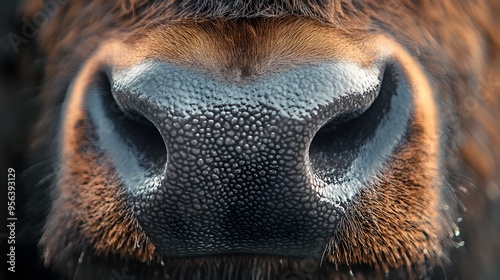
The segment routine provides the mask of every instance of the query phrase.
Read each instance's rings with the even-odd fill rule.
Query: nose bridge
[[[302,121],[309,118],[308,126],[314,129],[329,119],[356,110],[356,105],[363,106],[376,96],[375,90],[380,83],[380,67],[365,68],[352,63],[338,61],[302,66],[256,79],[237,82],[228,82],[211,77],[209,73],[198,72],[157,61],[146,61],[127,69],[114,72],[112,91],[115,99],[124,110],[138,110],[131,104],[143,104],[146,108],[139,108],[139,111],[153,122],[162,118],[189,118],[195,115],[213,114],[218,110],[234,110],[239,107],[258,111],[264,109],[268,109],[285,119]],[[348,99],[357,100],[359,104],[344,104]]]

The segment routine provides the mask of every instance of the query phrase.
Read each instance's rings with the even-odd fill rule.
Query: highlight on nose
[[[347,201],[353,197],[360,186],[352,183],[378,167],[385,151],[396,144],[377,141],[381,133],[403,134],[404,126],[391,125],[391,119],[409,117],[408,96],[399,93],[404,87],[398,85],[397,68],[374,63],[370,68],[346,62],[329,62],[301,66],[263,77],[241,82],[227,82],[204,73],[156,61],[146,61],[127,69],[110,71],[104,84],[110,94],[88,94],[89,115],[101,120],[97,130],[117,169],[137,219],[160,253],[170,257],[236,253],[248,253],[311,257],[320,257],[335,229]],[[119,118],[109,110],[109,103],[115,103],[127,119]],[[359,163],[368,155],[374,158],[371,162]],[[365,151],[361,147],[371,147],[375,151]],[[365,116],[371,121],[356,121]]]

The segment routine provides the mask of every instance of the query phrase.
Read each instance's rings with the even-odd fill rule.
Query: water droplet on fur
[[[500,196],[500,189],[499,185],[492,181],[487,185],[486,192],[486,193],[489,199],[493,201],[497,200]]]
[[[465,244],[465,242],[463,241],[459,241],[461,242],[458,242],[454,244],[457,249],[464,246]]]
[[[48,259],[44,260],[44,266],[45,268],[49,268],[50,266],[50,264],[48,260],[46,260]]]
[[[462,220],[462,217],[458,217],[457,219],[457,223],[458,221],[459,223],[462,222],[463,218]]]
[[[469,192],[464,186],[460,186],[459,189],[460,193],[461,191],[462,193],[467,195]]]
[[[455,236],[459,236],[460,235],[460,231],[459,227],[456,227],[454,230],[454,234]]]
[[[162,259],[160,263],[161,263],[161,266],[164,266],[164,261]]]
[[[82,251],[78,260],[78,264],[82,264],[85,254],[85,253],[86,252]]]

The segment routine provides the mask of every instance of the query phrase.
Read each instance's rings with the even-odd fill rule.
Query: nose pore
[[[337,211],[333,206],[323,203],[316,194],[314,178],[308,159],[309,146],[317,131],[326,123],[333,119],[354,115],[366,109],[374,99],[379,82],[379,73],[356,69],[346,76],[346,64],[310,66],[248,83],[230,84],[215,80],[204,74],[164,64],[147,63],[125,71],[113,73],[113,96],[123,111],[144,116],[161,134],[167,150],[166,164],[159,184],[153,186],[139,186],[132,203],[139,221],[162,254],[172,256],[237,252],[302,256],[319,256],[335,228]]]

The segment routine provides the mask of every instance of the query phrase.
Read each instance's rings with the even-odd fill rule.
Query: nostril
[[[359,152],[365,143],[370,139],[370,135],[376,127],[377,122],[383,114],[383,105],[380,100],[386,99],[381,94],[385,69],[380,72],[379,83],[360,94],[354,94],[348,98],[344,98],[336,101],[333,109],[330,114],[334,116],[329,118],[315,133],[309,146],[308,157],[312,172],[316,176],[331,182],[335,181],[339,182],[348,171]]]
[[[125,187],[131,189],[143,183],[145,176],[161,177],[164,169],[167,156],[166,147],[161,135],[153,122],[146,117],[141,110],[135,110],[134,100],[117,99],[109,75],[104,71],[96,75],[89,88],[85,98],[86,107],[96,133],[102,145],[103,149],[107,150],[111,160],[114,164],[123,182],[130,185]],[[127,95],[119,94],[122,98]]]
[[[382,82],[383,72],[382,70],[380,77],[380,82],[371,87],[366,89],[362,94],[354,95],[351,97],[344,98],[334,101],[334,107],[330,114],[334,115],[324,122],[315,134],[322,135],[329,132],[339,131],[343,127],[355,125],[354,120],[362,116],[373,104],[379,95]]]
[[[125,107],[119,106],[121,105],[115,101],[117,100],[113,100],[112,108],[115,113],[120,114],[122,115],[122,119],[128,121],[134,122],[141,125],[154,129],[156,129],[155,126],[142,112],[134,110],[123,108]]]
[[[309,147],[309,163],[314,174],[323,183],[322,193],[326,200],[337,203],[340,198],[348,199],[353,193],[371,180],[377,177],[388,157],[392,152],[404,139],[412,109],[412,102],[407,81],[396,63],[387,64],[382,77],[382,81],[373,102],[368,104],[360,110],[346,118],[338,118],[327,123],[315,135]],[[340,185],[349,186],[349,189],[342,190],[335,187]]]
[[[154,124],[145,113],[149,110],[141,105],[139,100],[135,100],[132,93],[118,89],[111,84],[110,79],[107,75],[102,77],[103,82],[101,82],[103,89],[107,89],[109,100],[107,101],[111,103],[110,107],[113,113],[117,114],[119,118],[125,121],[134,122],[151,128],[155,128],[155,124]]]

